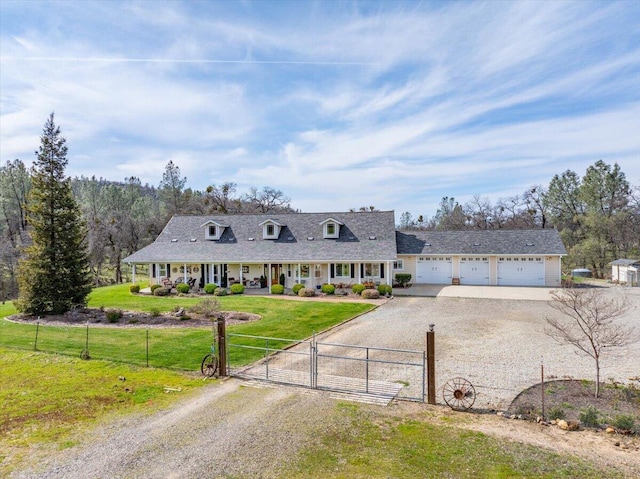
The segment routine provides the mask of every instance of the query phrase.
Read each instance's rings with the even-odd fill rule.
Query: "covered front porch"
[[[392,273],[393,261],[382,262],[343,263],[330,262],[300,263],[205,263],[141,263],[149,267],[149,285],[160,284],[173,289],[179,283],[189,284],[192,290],[198,290],[211,283],[225,288],[238,283],[243,284],[247,290],[270,289],[270,285],[281,284],[286,288],[291,288],[296,284],[302,284],[306,287],[319,289],[322,284],[333,284],[338,287],[349,288],[355,284],[369,282],[378,284],[392,284]],[[136,264],[132,263],[132,281],[136,282]]]

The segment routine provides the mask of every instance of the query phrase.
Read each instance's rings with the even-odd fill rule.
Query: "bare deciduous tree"
[[[596,370],[596,382],[595,397],[599,397],[600,373],[600,362],[601,356],[605,349],[625,346],[639,340],[640,336],[634,328],[620,324],[618,320],[633,308],[627,297],[612,298],[605,296],[602,290],[594,288],[570,288],[562,290],[556,290],[551,293],[553,300],[549,305],[554,309],[562,314],[562,318],[545,317],[545,321],[551,327],[546,329],[545,333],[561,344],[569,344],[577,349],[578,353],[582,353],[594,359]]]

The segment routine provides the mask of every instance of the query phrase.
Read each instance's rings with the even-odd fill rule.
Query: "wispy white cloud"
[[[432,215],[442,195],[466,200],[475,195],[498,197],[520,193],[531,184],[544,183],[569,167],[580,174],[597,159],[620,163],[631,182],[640,183],[640,93],[636,86],[640,80],[639,4],[631,2],[381,2],[377,3],[237,2],[0,2],[0,155],[2,162],[16,158],[32,160],[44,119],[53,110],[70,146],[70,173],[102,176],[117,180],[133,175],[157,185],[168,160],[178,164],[193,189],[232,180],[241,188],[270,185],[281,189],[293,199],[293,207],[316,211],[368,206]]]

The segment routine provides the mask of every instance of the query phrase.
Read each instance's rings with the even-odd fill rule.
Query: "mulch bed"
[[[81,310],[71,311],[61,315],[49,315],[40,317],[20,315],[15,315],[5,318],[11,321],[25,323],[34,323],[38,321],[42,324],[57,326],[83,326],[87,324],[94,326],[119,327],[194,327],[213,326],[213,320],[200,315],[184,311],[183,315],[173,312],[156,315],[148,313],[133,311],[122,311],[122,316],[115,321],[106,319],[108,310],[93,308],[86,308]],[[227,325],[249,322],[261,319],[260,315],[244,312],[223,311]]]
[[[631,384],[625,385],[604,383],[600,384],[599,398],[595,398],[595,385],[593,381],[568,379],[545,382],[545,416],[548,420],[550,414],[562,412],[565,420],[580,420],[580,414],[589,407],[595,408],[598,412],[599,424],[603,426],[610,425],[621,415],[631,416],[635,418],[636,430],[640,430],[640,378],[634,378]],[[534,419],[541,415],[542,395],[541,384],[536,384],[519,394],[514,400],[506,413],[517,415],[521,414],[526,418]]]

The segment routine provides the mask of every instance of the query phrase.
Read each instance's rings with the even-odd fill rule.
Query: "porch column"
[[[389,261],[387,263],[386,270],[387,268],[386,274],[386,284],[388,285],[392,285],[391,276],[392,269],[393,265],[393,262]]]
[[[272,274],[271,263],[268,263],[267,285],[267,286],[269,290],[270,294],[272,294],[271,291],[272,278],[271,275]]]
[[[187,283],[187,266],[185,262],[183,265],[183,281],[186,285]]]
[[[298,263],[297,268],[298,268],[297,273],[298,271],[297,278],[297,282],[300,283],[301,283],[301,265],[302,264]]]
[[[243,263],[241,262],[239,265],[239,278],[240,284],[243,284],[243,274],[242,267]]]
[[[136,265],[135,262],[132,266],[132,283],[134,283],[135,285],[136,280],[135,282],[136,266]]]

